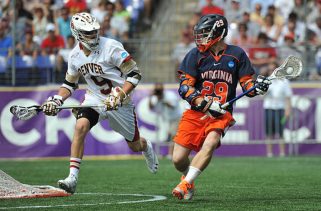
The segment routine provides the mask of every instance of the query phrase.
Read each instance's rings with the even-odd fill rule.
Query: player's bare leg
[[[157,173],[159,163],[158,160],[157,156],[153,149],[151,142],[142,137],[140,137],[139,140],[131,142],[127,142],[128,145],[132,151],[137,152],[142,152],[146,160],[147,166],[151,173]]]
[[[172,194],[180,199],[184,198],[189,200],[190,199],[191,199],[194,193],[194,183],[184,185],[185,190],[182,191],[180,187],[179,186],[183,184],[181,183],[185,183],[184,181],[189,169],[190,163],[189,157],[188,157],[191,151],[191,150],[180,145],[176,143],[175,143],[174,147],[174,151],[172,160],[175,167],[175,168],[183,174],[181,177],[181,182],[172,192]],[[185,187],[189,186],[186,189]]]
[[[202,171],[205,169],[210,162],[214,151],[218,145],[221,137],[221,135],[214,131],[211,131],[207,136],[200,151],[196,154],[192,161],[190,166],[194,167]],[[188,174],[187,177],[189,176]]]
[[[189,155],[191,151],[191,150],[180,145],[176,143],[174,145],[174,151],[172,159],[172,161],[176,169],[182,173],[182,174],[186,176],[188,169],[190,165]]]
[[[191,163],[188,169],[188,171],[186,177],[182,177],[182,180],[176,187],[172,192],[173,196],[177,197],[178,199],[182,199],[191,200],[193,196],[194,192],[194,181],[208,165],[212,159],[212,155],[219,143],[221,135],[215,132],[215,131],[211,131],[207,136],[200,151],[196,154]]]
[[[76,123],[74,135],[71,147],[70,166],[70,171],[69,175],[66,179],[58,181],[58,185],[60,188],[65,190],[70,193],[74,193],[76,189],[78,178],[79,169],[82,157],[83,157],[84,149],[84,142],[86,134],[89,132],[90,128],[90,124],[88,119],[84,118],[79,118]]]

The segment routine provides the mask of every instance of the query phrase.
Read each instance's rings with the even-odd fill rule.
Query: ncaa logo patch
[[[121,58],[126,58],[128,55],[128,53],[126,52],[122,52],[121,54]]]
[[[228,63],[228,67],[233,68],[235,65],[236,64],[232,61],[229,61]]]

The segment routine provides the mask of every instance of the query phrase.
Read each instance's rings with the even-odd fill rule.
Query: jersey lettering
[[[232,74],[223,70],[211,70],[201,73],[201,78],[207,80],[216,80],[216,79],[220,80],[224,80],[229,83],[231,84],[233,83],[232,78]]]
[[[104,74],[101,66],[97,64],[93,63],[85,63],[87,64],[83,64],[80,68],[79,67],[77,71],[83,75],[84,76],[90,73],[99,74]]]

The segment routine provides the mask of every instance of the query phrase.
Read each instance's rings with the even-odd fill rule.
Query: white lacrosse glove
[[[203,101],[198,105],[191,109],[193,109],[199,111],[200,111],[206,114],[205,116],[200,119],[204,119],[206,117],[210,117],[215,118],[220,116],[226,113],[226,110],[225,110],[221,108],[221,103],[217,101],[214,101],[212,97],[204,97]]]
[[[221,107],[221,103],[217,101],[212,100],[212,102],[209,107],[207,111],[212,117],[217,117],[221,116],[221,115],[226,113],[226,110],[222,109]]]
[[[43,111],[43,113],[49,116],[53,116],[57,115],[60,110],[56,108],[59,106],[61,106],[63,105],[63,101],[62,96],[56,95],[52,96],[50,96],[47,100],[41,107]]]
[[[122,106],[122,102],[127,98],[127,95],[122,88],[118,87],[113,87],[110,94],[108,96],[104,102],[105,106],[105,110],[116,110],[120,107],[118,106]]]
[[[256,87],[255,92],[257,95],[263,95],[268,91],[269,85],[273,82],[266,77],[259,75],[256,80],[255,83]]]

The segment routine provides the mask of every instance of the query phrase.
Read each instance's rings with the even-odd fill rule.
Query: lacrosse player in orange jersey
[[[43,111],[46,115],[55,116],[59,111],[56,106],[61,106],[77,87],[78,78],[82,75],[87,83],[87,90],[83,104],[84,105],[100,104],[104,103],[106,107],[100,108],[82,108],[78,110],[75,130],[71,147],[70,168],[70,174],[66,179],[58,181],[59,187],[70,193],[74,193],[76,189],[80,164],[84,153],[84,141],[86,135],[92,127],[102,120],[107,119],[112,129],[122,135],[126,140],[128,145],[132,151],[137,152],[141,151],[145,157],[149,170],[153,173],[157,173],[158,164],[158,160],[150,142],[141,137],[138,130],[134,106],[131,101],[129,95],[133,89],[137,86],[141,78],[141,74],[135,62],[120,42],[108,38],[100,37],[98,32],[100,26],[96,19],[87,13],[76,13],[72,18],[70,26],[73,35],[79,43],[74,48],[69,54],[68,67],[65,80],[58,92],[58,94],[51,97],[42,105]]]
[[[194,181],[204,170],[210,162],[214,151],[220,146],[220,141],[229,127],[235,123],[232,114],[233,109],[232,104],[225,109],[221,109],[221,105],[236,97],[236,86],[239,82],[245,92],[256,84],[257,88],[246,96],[253,97],[259,94],[264,94],[268,89],[271,81],[264,77],[258,77],[256,80],[252,78],[254,71],[250,62],[245,52],[239,47],[225,44],[224,39],[228,32],[228,24],[226,18],[220,15],[212,14],[201,17],[199,21],[194,28],[194,37],[197,47],[193,49],[186,55],[179,68],[180,80],[179,95],[191,105],[191,109],[185,111],[180,122],[177,133],[174,139],[175,143],[173,156],[172,160],[176,169],[183,174],[181,178],[181,182],[173,189],[172,194],[179,199],[184,199],[188,200],[192,199],[194,192]],[[188,157],[192,151],[198,152],[191,162]]]

